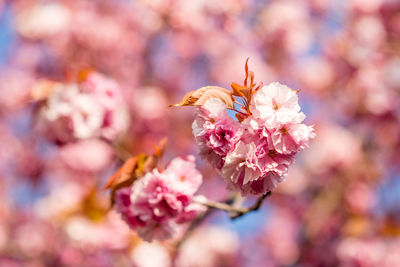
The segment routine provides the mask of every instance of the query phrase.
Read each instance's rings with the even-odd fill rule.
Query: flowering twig
[[[205,198],[196,198],[195,197],[194,202],[201,204],[210,208],[223,210],[228,212],[231,213],[231,219],[235,219],[244,215],[252,211],[255,211],[259,209],[264,199],[271,194],[271,191],[270,191],[258,198],[257,202],[252,205],[253,206],[247,207],[238,207],[235,205],[230,205],[225,203],[227,202],[222,202],[212,201]]]
[[[242,207],[237,207],[221,202],[214,201],[206,199],[201,198],[198,198],[194,199],[194,202],[208,207],[210,208],[223,210],[228,212],[243,213],[247,212],[247,209]]]

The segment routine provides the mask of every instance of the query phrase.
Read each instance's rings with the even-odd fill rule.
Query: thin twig
[[[246,199],[246,197],[243,197],[239,192],[235,192],[233,196],[233,199],[232,206],[236,208],[242,206]],[[232,217],[236,215],[238,213],[234,212],[229,212],[229,216]]]
[[[245,105],[235,100],[234,103],[235,103],[243,107],[245,107]]]
[[[239,212],[233,216],[231,216],[231,219],[235,219],[240,217],[248,213],[253,211],[257,211],[261,206],[265,198],[267,198],[272,192],[270,191],[258,198],[257,203],[256,201],[253,205],[248,208],[247,208],[246,212],[241,213]]]
[[[247,114],[243,112],[239,111],[235,109],[229,108],[226,109],[231,110],[239,113],[245,116],[247,116]]]
[[[261,206],[265,198],[271,194],[271,190],[258,199],[252,206],[245,208],[247,207],[237,207],[233,205],[229,205],[223,202],[219,202],[213,201],[206,199],[201,199],[199,198],[194,200],[195,203],[201,204],[210,208],[223,210],[233,214],[232,216],[231,214],[231,219],[235,219],[240,217],[250,212],[258,210]]]
[[[245,208],[239,207],[235,207],[222,202],[213,201],[206,199],[208,200],[198,199],[194,199],[194,202],[208,207],[210,208],[224,210],[224,211],[240,213],[246,212],[247,209]]]

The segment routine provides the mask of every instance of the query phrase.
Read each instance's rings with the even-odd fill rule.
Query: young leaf
[[[165,138],[161,139],[158,145],[157,144],[153,144],[154,149],[155,153],[155,157],[156,155],[159,159],[160,158],[163,156],[167,143],[168,139],[167,137],[163,137]]]
[[[103,189],[108,189],[116,187],[121,184],[125,183],[128,181],[132,180],[132,183],[135,179],[135,171],[137,167],[137,163],[138,161],[137,157],[131,157],[122,165],[106,183]]]
[[[184,106],[201,106],[210,98],[217,98],[221,100],[230,108],[234,108],[233,101],[233,97],[231,92],[221,87],[213,86],[206,86],[190,92],[185,95],[182,100],[178,104],[170,105],[171,106],[179,107]]]
[[[249,96],[250,90],[247,86],[243,86],[232,82],[231,87],[232,87],[232,91],[234,96],[240,96],[238,97],[248,98]]]

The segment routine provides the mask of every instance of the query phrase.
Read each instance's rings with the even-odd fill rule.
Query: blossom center
[[[280,131],[283,135],[287,135],[288,133],[288,129],[286,127],[282,127],[280,130]]]
[[[272,102],[273,108],[275,111],[279,109],[281,106],[279,103],[277,103],[275,99],[272,99]]]
[[[276,151],[274,150],[269,150],[269,151],[268,155],[272,158],[275,157],[276,153]]]

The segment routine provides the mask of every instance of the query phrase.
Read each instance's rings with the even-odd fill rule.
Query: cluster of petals
[[[144,240],[149,241],[156,239],[161,240],[171,238],[177,231],[180,224],[191,221],[201,212],[206,209],[202,206],[192,202],[194,194],[198,189],[202,182],[202,176],[196,168],[194,162],[194,157],[190,155],[187,159],[177,158],[173,159],[164,171],[154,169],[138,180],[130,187],[126,187],[118,190],[115,197],[116,209],[131,228],[136,231]]]
[[[313,127],[302,123],[305,118],[304,113],[300,112],[298,101],[297,92],[278,82],[274,82],[257,90],[252,96],[249,106],[250,114],[241,122],[235,120],[228,115],[225,105],[219,99],[210,98],[198,111],[192,126],[195,139],[202,157],[212,164],[218,172],[228,183],[232,188],[240,190],[243,195],[261,195],[273,190],[288,172],[288,168],[294,161],[295,154],[308,146],[309,140],[315,136]]]
[[[65,143],[81,139],[86,139],[96,137],[102,137],[110,140],[115,138],[127,129],[129,121],[126,106],[121,95],[121,90],[117,83],[99,73],[94,72],[89,74],[82,83],[72,83],[68,84],[60,83],[55,84],[54,87],[45,104],[41,106],[39,110],[38,123],[40,129],[51,139],[59,143]]]

